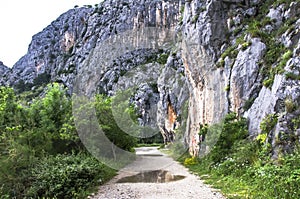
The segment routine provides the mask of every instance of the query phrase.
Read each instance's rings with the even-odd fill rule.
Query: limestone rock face
[[[79,64],[76,76],[74,82],[76,91],[83,91],[84,94],[91,95],[95,93],[100,93],[112,96],[119,92],[125,91],[129,89],[134,91],[131,96],[130,101],[136,108],[139,118],[139,124],[143,126],[149,126],[155,128],[159,133],[159,128],[164,129],[165,126],[157,125],[158,115],[158,103],[160,99],[159,86],[159,79],[168,65],[168,58],[171,49],[175,44],[175,29],[179,12],[179,1],[159,1],[155,2],[147,1],[140,3],[132,1],[125,3],[130,8],[130,19],[125,21],[131,21],[122,30],[114,32],[108,37],[98,42],[92,50],[90,50],[83,62]],[[177,62],[172,64],[178,66]],[[119,16],[125,18],[129,16]],[[183,68],[181,70],[183,74]]]
[[[175,141],[176,137],[175,132],[179,125],[183,125],[185,117],[183,112],[184,112],[190,95],[188,83],[184,72],[184,68],[180,54],[174,54],[169,57],[167,63],[160,74],[157,82],[159,94],[159,99],[157,107],[157,123],[159,128],[163,135],[165,142],[171,142]]]
[[[3,64],[4,63],[0,61],[0,85],[6,85],[6,80],[7,78],[10,74],[10,69],[6,66]]]
[[[255,138],[259,133],[266,133],[273,148],[274,157],[278,156],[278,151],[290,151],[294,143],[300,139],[300,96],[299,88],[300,62],[299,58],[300,50],[300,4],[296,1],[289,1],[282,3],[257,0],[195,0],[188,1],[176,0],[141,1],[126,0],[107,0],[95,6],[87,6],[70,10],[60,16],[42,31],[34,36],[26,54],[10,69],[0,64],[0,85],[13,85],[18,91],[30,90],[50,82],[59,82],[65,85],[71,93],[77,91],[89,96],[100,93],[112,96],[121,91],[133,90],[130,101],[135,107],[139,115],[139,124],[143,126],[157,126],[163,135],[166,143],[179,139],[177,132],[178,127],[184,127],[183,138],[186,146],[193,149],[197,147],[197,138],[201,125],[219,123],[227,113],[234,112],[240,117],[248,118],[249,137]],[[278,118],[278,122],[270,132],[262,132],[260,125],[269,114],[273,114]]]
[[[257,96],[259,90],[262,86],[257,82],[260,80],[259,71],[259,62],[264,54],[266,47],[267,46],[258,39],[251,39],[251,46],[245,50],[240,50],[234,63],[231,70],[229,91],[229,95],[231,104],[230,110],[239,114],[244,111],[241,109],[244,105],[246,101],[255,95]]]
[[[184,46],[182,57],[190,90],[188,126],[185,136],[190,148],[196,148],[198,143],[192,141],[199,133],[200,125],[220,122],[226,113],[234,112],[240,117],[247,117],[250,137],[254,137],[261,133],[260,123],[270,114],[275,114],[278,119],[278,123],[271,132],[267,132],[269,141],[273,147],[273,154],[275,158],[278,151],[290,151],[294,142],[299,140],[299,123],[295,122],[299,116],[299,101],[297,92],[299,88],[298,67],[299,27],[297,19],[300,15],[295,13],[298,8],[298,3],[293,2],[288,5],[282,4],[266,4],[262,1],[213,1],[198,1],[186,1],[181,29]],[[245,20],[249,17],[258,17],[259,7],[264,4],[270,9],[263,13],[265,20],[270,20],[261,26],[263,34],[270,34],[265,37],[255,33],[256,29],[251,29],[255,21],[249,23]],[[278,53],[277,58],[270,61],[269,56],[272,51]],[[275,35],[272,33],[283,26],[291,26]],[[268,41],[274,42],[272,47]],[[275,47],[276,45],[285,47]]]
[[[51,75],[51,81],[58,81],[64,83],[66,86],[71,87],[77,71],[81,69],[83,63],[90,53],[98,44],[112,36],[134,28],[149,27],[168,27],[175,26],[179,14],[177,1],[170,1],[166,2],[158,1],[153,2],[149,0],[140,2],[131,0],[110,0],[102,3],[95,7],[89,6],[75,8],[68,11],[60,16],[41,32],[34,35],[28,49],[28,53],[21,58],[13,67],[13,74],[9,77],[8,82],[12,85],[22,80],[26,83],[32,83],[35,78],[39,75],[46,73]]]

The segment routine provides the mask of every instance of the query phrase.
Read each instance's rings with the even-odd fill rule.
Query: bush
[[[254,186],[250,190],[251,195],[255,198],[262,198],[260,197],[269,198],[300,198],[299,186],[300,182],[299,157],[299,152],[294,153],[296,154],[291,155],[287,155],[283,160],[282,165],[277,165],[270,163],[265,165],[261,167],[257,167],[254,171],[255,177],[254,175],[255,181]]]
[[[186,158],[184,161],[184,164],[185,166],[194,165],[198,163],[198,158],[194,157],[188,157],[190,158]]]
[[[292,72],[287,72],[285,75],[286,79],[296,80],[300,80],[300,79],[299,75],[295,74]]]
[[[75,155],[64,155],[50,156],[40,161],[35,167],[31,169],[31,177],[30,175],[31,187],[26,191],[26,196],[36,198],[40,197],[63,198],[82,198],[88,195],[87,189],[98,184],[102,184],[113,177],[116,174],[114,170],[104,165],[99,162],[95,158],[83,153]]]
[[[260,125],[260,126],[262,133],[268,133],[274,128],[277,123],[278,119],[278,116],[275,114],[268,114],[262,121]]]
[[[98,119],[98,121],[106,136],[114,145],[124,150],[133,151],[133,147],[135,147],[137,143],[137,138],[131,135],[136,134],[138,129],[136,129],[137,126],[135,122],[137,121],[135,111],[133,107],[129,103],[128,99],[125,100],[117,94],[117,96],[111,98],[101,95],[97,95],[95,99],[95,106],[96,112]],[[125,92],[123,97],[125,97]]]
[[[1,197],[14,198],[23,198],[24,194],[28,192],[29,187],[34,188],[35,179],[41,180],[46,176],[50,168],[41,168],[46,161],[49,154],[56,155],[60,153],[66,154],[74,151],[78,151],[82,150],[82,146],[77,135],[71,113],[71,101],[66,95],[65,90],[61,88],[58,84],[53,84],[48,87],[47,92],[43,98],[34,100],[26,106],[19,102],[12,89],[1,87],[0,90],[0,172],[0,193]],[[81,162],[78,162],[83,168],[88,167]],[[55,166],[64,165],[58,161]],[[56,158],[51,155],[49,161]],[[48,173],[51,178],[56,175]],[[39,183],[48,182],[44,180]],[[49,194],[51,190],[46,190]],[[60,154],[57,158],[61,158]],[[86,183],[88,187],[90,183]]]
[[[246,120],[244,118],[238,119],[235,113],[231,113],[227,115],[226,116],[224,120],[222,125],[221,123],[221,131],[220,136],[217,141],[216,144],[212,150],[209,155],[212,161],[212,162],[216,163],[220,162],[225,159],[227,155],[231,152],[231,149],[234,143],[239,140],[245,139],[248,135]]]
[[[254,140],[243,139],[245,131],[245,125],[243,120],[238,120],[234,114],[228,114],[221,125],[222,129],[221,136],[212,152],[203,158],[197,159],[186,157],[180,160],[185,166],[202,177],[206,183],[212,184],[215,188],[220,188],[224,194],[230,198],[300,198],[299,186],[300,182],[300,171],[299,167],[300,161],[300,149],[295,149],[294,153],[281,157],[280,161],[275,161],[270,158],[271,152],[269,143],[267,143],[267,132],[273,128],[277,121],[277,116],[274,114],[267,115],[262,123],[261,127],[264,132]],[[231,142],[231,146],[227,145]]]
[[[160,54],[158,58],[157,57],[157,61],[158,63],[163,65],[167,63],[167,60],[169,56],[168,54]]]
[[[296,105],[291,98],[286,98],[284,102],[285,104],[285,106],[287,113],[291,113],[297,109],[297,106]]]

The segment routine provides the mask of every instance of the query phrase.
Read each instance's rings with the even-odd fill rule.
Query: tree
[[[71,101],[66,94],[66,90],[62,86],[57,83],[53,83],[48,86],[45,96],[41,99],[38,99],[33,102],[29,109],[28,124],[30,128],[35,130],[28,134],[30,140],[32,135],[35,140],[40,139],[41,143],[44,139],[45,143],[45,147],[49,145],[49,139],[51,143],[51,148],[47,147],[47,151],[52,154],[61,153],[67,152],[77,148],[80,144],[79,143],[79,138],[76,131],[72,114],[72,110]]]
[[[17,105],[15,93],[13,89],[8,87],[0,87],[0,130],[3,131],[8,127],[17,126],[22,118],[21,119],[22,111],[22,107]]]
[[[101,127],[104,130],[105,134],[114,145],[125,150],[130,151],[131,151],[134,146],[136,146],[137,140],[135,137],[131,136],[125,132],[118,126],[118,122],[125,122],[123,121],[116,121],[116,119],[113,114],[112,109],[112,98],[103,96],[104,95],[97,95],[95,99],[95,106],[98,120]],[[124,111],[128,114],[132,114],[133,110],[133,108],[127,104],[128,108]],[[123,106],[125,105],[120,103],[119,106]],[[124,112],[120,112],[120,114],[124,114]],[[122,110],[124,109],[120,109],[118,110]]]

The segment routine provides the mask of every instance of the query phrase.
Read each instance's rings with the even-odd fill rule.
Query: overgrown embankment
[[[219,188],[229,198],[300,198],[299,188],[300,180],[300,150],[296,147],[293,154],[282,156],[275,160],[271,158],[271,147],[267,140],[266,134],[259,135],[255,141],[247,139],[247,127],[244,119],[237,119],[234,114],[228,114],[221,124],[213,125],[201,130],[214,134],[215,131],[220,131],[218,140],[212,148],[209,153],[204,155],[200,158],[185,156],[179,159],[185,166],[205,180],[207,184],[212,184],[215,188]],[[260,128],[265,128],[263,124]],[[209,139],[206,144],[210,142]]]

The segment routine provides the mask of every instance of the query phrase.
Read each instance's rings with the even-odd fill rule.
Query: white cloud
[[[93,5],[97,4],[103,0],[33,0],[20,1],[14,0],[10,0],[8,1],[1,2],[0,11],[0,22],[1,26],[0,37],[0,60],[4,62],[5,65],[12,67],[22,56],[26,54],[29,45],[31,41],[32,36],[37,33],[41,31],[53,21],[59,17],[63,13],[72,8],[76,5],[82,6],[83,5]]]

